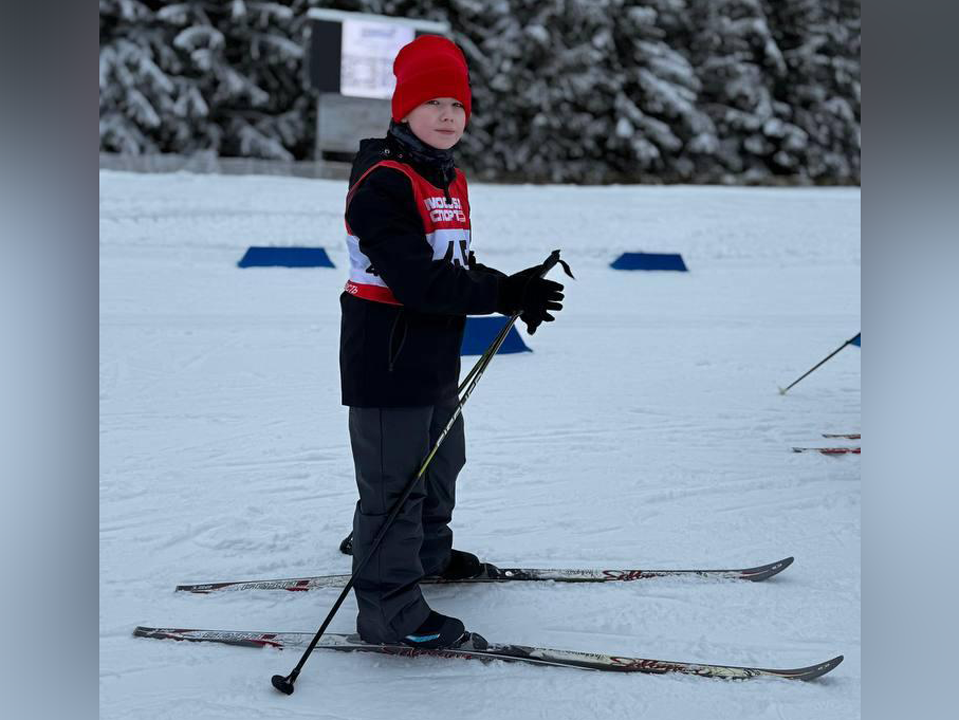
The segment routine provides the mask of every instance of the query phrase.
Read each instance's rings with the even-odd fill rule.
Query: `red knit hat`
[[[440,97],[451,97],[464,104],[467,123],[471,112],[471,95],[467,63],[461,49],[447,38],[434,35],[423,35],[401,48],[393,64],[393,72],[396,78],[396,85],[392,98],[392,118],[399,123],[414,109],[427,100]]]

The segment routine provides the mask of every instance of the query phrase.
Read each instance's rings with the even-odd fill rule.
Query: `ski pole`
[[[417,473],[411,480],[395,503],[388,516],[374,538],[366,555],[357,565],[350,578],[307,648],[294,668],[288,676],[273,675],[271,679],[272,685],[279,691],[290,696],[294,691],[294,685],[303,667],[354,584],[357,576],[365,567],[378,548],[386,533],[398,515],[409,496],[424,473],[451,429],[460,416],[463,408],[495,354],[504,341],[509,329],[519,317],[521,312],[517,311],[510,317],[509,321],[478,362],[471,381],[459,401],[453,414]],[[543,264],[540,277],[544,276],[559,260],[560,250],[555,250]]]
[[[851,338],[821,361],[785,388],[780,388],[779,391],[781,395],[785,395],[787,391],[838,353],[846,346],[853,343],[860,338],[861,333],[857,333],[857,335]]]

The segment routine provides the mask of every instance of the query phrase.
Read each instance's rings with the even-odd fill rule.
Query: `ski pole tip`
[[[294,683],[290,676],[273,675],[271,681],[273,686],[279,691],[287,695],[292,695],[294,691]]]

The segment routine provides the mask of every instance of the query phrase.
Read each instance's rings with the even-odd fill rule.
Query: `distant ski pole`
[[[458,403],[453,414],[417,473],[410,481],[392,508],[388,516],[374,538],[366,555],[357,565],[330,611],[289,676],[273,675],[271,679],[272,685],[279,691],[287,695],[294,693],[294,685],[304,665],[316,647],[336,613],[354,585],[357,576],[365,567],[375,553],[391,525],[399,514],[412,491],[427,469],[442,443],[461,414],[462,410],[486,369],[504,341],[509,330],[522,313],[516,312],[510,318],[506,326],[494,340],[470,374],[470,381]],[[560,251],[555,249],[541,266],[540,278],[545,276],[551,268],[560,262],[564,267],[569,274],[568,266],[560,258]]]
[[[788,386],[785,388],[780,388],[779,391],[781,395],[785,395],[787,391],[797,384],[806,377],[834,356],[847,346],[856,342],[860,337],[862,333],[856,333],[858,334],[848,340],[809,370]]]

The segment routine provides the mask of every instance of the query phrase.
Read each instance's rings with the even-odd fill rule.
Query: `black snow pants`
[[[452,532],[448,525],[454,507],[456,478],[465,463],[465,442],[462,415],[457,420],[363,572],[357,577],[354,587],[358,605],[357,631],[365,641],[377,643],[395,642],[414,631],[426,620],[430,610],[417,584],[424,576],[441,573],[451,560]],[[353,558],[354,570],[369,551],[373,539],[406,486],[416,474],[455,410],[455,403],[434,406],[398,408],[349,408],[349,427],[359,498],[354,515]]]

